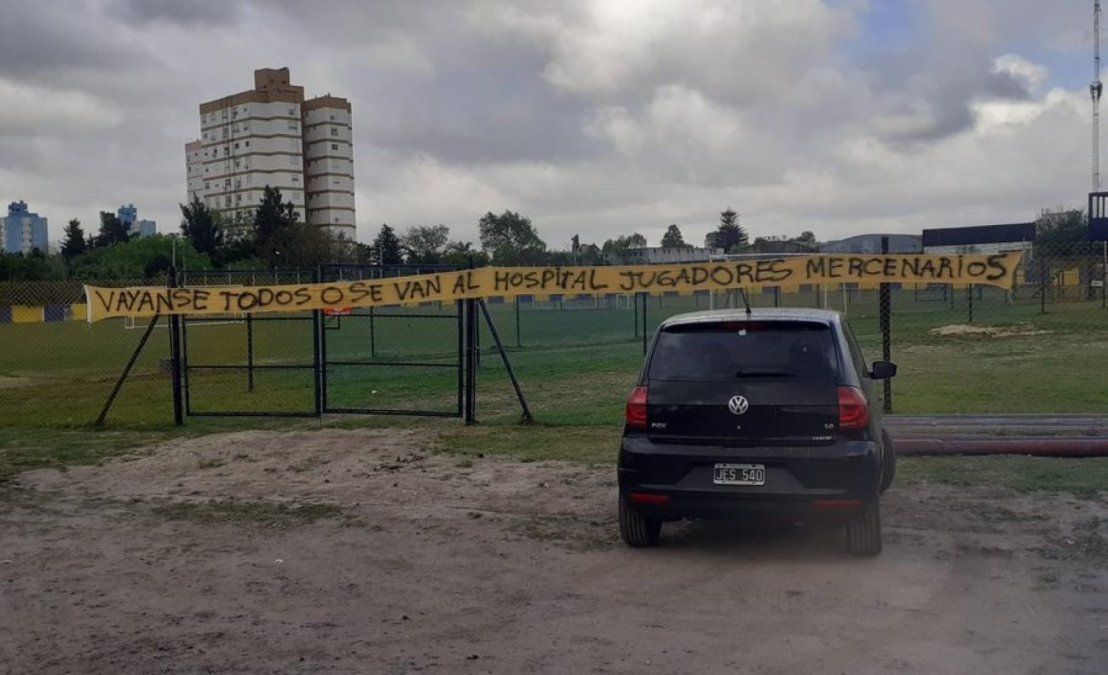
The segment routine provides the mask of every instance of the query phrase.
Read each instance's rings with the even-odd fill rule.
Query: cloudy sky
[[[637,230],[655,244],[668,223],[678,222],[689,240],[701,241],[723,208],[734,207],[753,236],[814,231],[821,240],[867,232],[918,232],[919,228],[1031,220],[1043,207],[1081,206],[1089,187],[1091,3],[1083,0],[692,0],[433,1],[407,0],[4,0],[0,18],[0,201],[23,199],[50,221],[52,240],[72,216],[94,227],[97,213],[131,201],[163,231],[176,227],[185,190],[183,143],[199,135],[198,103],[251,87],[253,68],[287,66],[308,95],[331,93],[349,98],[353,105],[358,234],[365,241],[383,221],[398,227],[444,222],[459,239],[476,239],[476,221],[485,211],[519,210],[533,219],[550,246],[565,247],[576,232],[587,242]]]

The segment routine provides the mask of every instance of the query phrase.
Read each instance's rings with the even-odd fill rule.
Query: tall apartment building
[[[9,203],[6,217],[0,218],[0,251],[7,253],[22,253],[27,256],[36,249],[44,253],[48,253],[48,222],[46,218],[29,211],[27,204],[23,201]]]
[[[251,216],[267,185],[279,188],[284,202],[291,202],[301,218],[309,224],[328,227],[333,233],[354,240],[355,228],[351,108],[346,99],[329,95],[304,100],[303,87],[291,84],[288,68],[255,70],[255,88],[200,104],[201,138],[185,145],[188,199],[197,198],[229,219]]]

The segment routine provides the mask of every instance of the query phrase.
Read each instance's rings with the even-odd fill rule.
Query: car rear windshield
[[[677,325],[667,328],[659,335],[649,367],[649,378],[656,380],[711,381],[763,378],[784,378],[814,380],[838,379],[837,360],[831,328],[825,324],[791,321],[739,321],[735,322],[701,323]]]

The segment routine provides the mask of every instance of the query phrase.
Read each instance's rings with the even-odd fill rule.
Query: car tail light
[[[645,430],[647,427],[647,398],[648,390],[646,386],[637,386],[632,391],[628,399],[626,406],[626,424],[628,428]]]
[[[843,430],[858,429],[863,429],[868,426],[870,415],[867,401],[862,391],[853,387],[843,386],[838,388],[839,429]]]

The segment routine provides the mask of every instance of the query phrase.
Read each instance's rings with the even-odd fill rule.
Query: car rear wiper
[[[750,371],[740,370],[735,373],[736,378],[776,377],[783,377],[794,378],[797,376],[793,373],[780,371]]]

